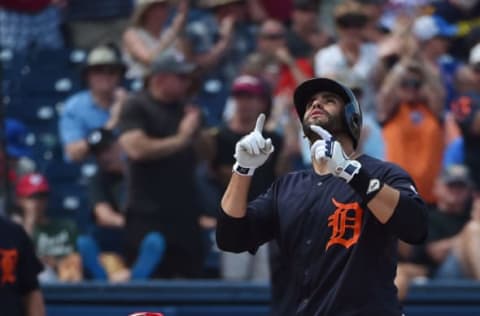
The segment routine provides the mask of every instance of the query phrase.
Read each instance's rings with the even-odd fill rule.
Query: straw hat
[[[170,4],[170,0],[136,0],[135,2],[135,6],[131,19],[131,24],[136,26],[140,25],[140,23],[145,13],[150,7],[151,6],[158,3],[165,3]]]

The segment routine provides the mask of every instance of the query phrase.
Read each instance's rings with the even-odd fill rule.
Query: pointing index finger
[[[255,127],[255,131],[259,131],[257,132],[262,133],[265,121],[265,114],[262,113],[258,116]]]
[[[310,125],[310,129],[318,135],[324,140],[328,140],[327,141],[332,139],[332,135],[325,129],[319,126],[315,125]]]

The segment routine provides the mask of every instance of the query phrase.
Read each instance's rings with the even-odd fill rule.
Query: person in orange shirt
[[[444,130],[441,120],[443,113],[444,98],[445,94],[439,78],[431,74],[424,66],[413,60],[404,60],[396,65],[389,73],[378,95],[377,111],[378,117],[383,126],[383,134],[385,141],[385,159],[397,164],[404,168],[413,178],[421,195],[427,203],[435,203],[435,198],[432,190],[435,179],[440,171],[444,145]]]

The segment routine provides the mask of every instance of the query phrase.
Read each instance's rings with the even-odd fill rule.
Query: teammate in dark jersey
[[[359,137],[362,117],[359,105],[350,89],[335,81],[324,78],[315,78],[302,83],[295,91],[294,100],[299,117],[303,119],[304,133],[310,139],[313,169],[291,173],[274,182],[268,191],[247,205],[247,194],[253,172],[266,161],[274,149],[269,139],[264,139],[262,135],[264,116],[260,115],[254,130],[237,143],[235,153],[236,162],[231,179],[222,200],[222,207],[217,232],[217,244],[223,250],[237,252],[249,251],[254,252],[262,244],[273,239],[279,243],[281,253],[289,268],[289,284],[285,290],[284,301],[279,315],[358,316],[402,316],[402,308],[397,299],[397,290],[394,284],[397,259],[397,245],[398,239],[411,243],[420,243],[425,239],[427,232],[426,208],[409,175],[399,167],[355,152]]]

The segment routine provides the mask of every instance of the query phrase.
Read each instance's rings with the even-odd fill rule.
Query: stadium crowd
[[[95,280],[123,282],[153,278],[219,278],[227,280],[273,280],[284,268],[273,243],[260,248],[256,255],[224,253],[215,248],[214,235],[220,199],[233,168],[235,143],[252,129],[259,113],[267,113],[266,135],[271,138],[276,150],[270,160],[255,173],[249,199],[259,196],[278,176],[311,165],[310,153],[294,109],[292,93],[297,84],[312,77],[330,77],[350,87],[361,102],[364,120],[359,150],[374,157],[396,163],[413,176],[417,190],[430,207],[428,239],[422,247],[399,243],[399,264],[396,282],[403,300],[411,281],[429,279],[480,279],[480,97],[480,1],[446,0],[345,0],[329,1],[307,0],[58,0],[24,1],[1,0],[0,5],[0,43],[2,67],[4,145],[1,152],[3,187],[3,214],[22,225],[44,267],[39,282],[76,282]],[[50,108],[39,106],[50,100],[60,103]],[[35,288],[30,284],[21,293]]]

